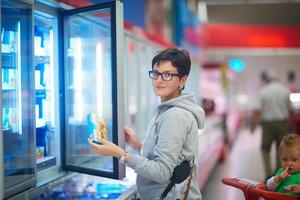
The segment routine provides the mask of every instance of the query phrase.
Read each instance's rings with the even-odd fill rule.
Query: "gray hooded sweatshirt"
[[[196,105],[194,94],[189,93],[170,100],[159,105],[154,116],[149,125],[145,139],[139,155],[133,155],[128,161],[127,165],[135,170],[137,177],[136,183],[138,192],[142,200],[158,200],[169,183],[174,169],[182,160],[190,160],[194,157],[194,165],[191,184],[188,199],[191,200],[200,200],[202,199],[197,181],[198,155],[198,129],[203,128],[205,118],[203,109],[200,106]],[[174,186],[165,199],[170,200],[182,199],[187,185],[188,179],[187,179],[182,183]]]

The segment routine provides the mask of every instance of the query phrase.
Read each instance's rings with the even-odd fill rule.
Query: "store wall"
[[[245,69],[242,73],[235,75],[231,83],[233,100],[240,108],[248,110],[253,108],[253,105],[257,97],[259,90],[263,85],[262,78],[262,73],[265,71],[271,70],[275,72],[278,76],[281,83],[288,87],[292,86],[296,86],[297,92],[300,92],[300,70],[299,66],[300,60],[300,54],[291,54],[287,55],[250,55],[241,57],[245,63]],[[293,85],[289,84],[288,75],[290,72],[294,72],[295,76],[295,81]]]
[[[123,0],[124,4],[124,20],[128,21],[130,23],[142,28],[145,28],[145,14],[146,4],[146,0]]]

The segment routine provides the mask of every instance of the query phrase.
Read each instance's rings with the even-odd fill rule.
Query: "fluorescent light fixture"
[[[207,7],[207,6],[206,2],[202,1],[198,2],[198,17],[201,23],[205,23],[208,22]]]
[[[291,93],[290,95],[290,99],[292,103],[299,103],[300,101],[300,93]]]
[[[97,101],[97,110],[98,116],[103,117],[103,86],[102,81],[103,83],[103,78],[102,67],[103,69],[102,62],[103,61],[102,54],[103,54],[102,49],[102,45],[99,41],[96,46],[96,73],[97,71],[96,78],[96,82],[97,82],[96,86],[97,90],[96,89]]]
[[[21,71],[21,35],[20,37],[21,32],[20,25],[20,21],[19,21],[17,26],[18,26],[17,30],[18,30],[17,50],[17,54],[18,72],[17,80],[18,94],[18,105],[20,106],[17,106],[18,119],[15,119],[15,124],[16,122],[19,127],[17,128],[20,130],[16,130],[14,131],[18,131],[21,136],[22,134],[22,123],[23,125],[22,118],[22,95]]]
[[[51,28],[50,33],[49,49],[50,57],[50,64],[49,62],[50,72],[51,81],[50,86],[50,104],[51,114],[50,118],[52,127],[55,127],[55,96],[54,91],[55,93],[54,86],[54,79],[55,81],[54,72],[54,49],[53,45],[54,45],[53,35],[53,31]]]
[[[81,38],[73,38],[72,40],[74,51],[74,70],[73,74],[74,96],[74,103],[73,107],[74,111],[74,117],[80,122],[82,122],[83,118],[83,106],[82,85],[82,46],[81,42],[82,42]]]

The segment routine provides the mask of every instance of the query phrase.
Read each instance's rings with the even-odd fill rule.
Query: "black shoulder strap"
[[[161,196],[160,200],[163,200],[167,195],[173,187],[176,184],[181,183],[188,178],[191,173],[192,166],[191,168],[190,163],[190,161],[186,160],[183,160],[179,165],[175,167],[169,184],[164,191]],[[192,161],[194,162],[193,159]]]
[[[193,161],[192,166],[191,168],[189,177],[186,189],[185,193],[184,191],[184,196],[183,200],[187,200],[189,194],[191,182],[192,181],[192,177],[194,165],[194,159],[191,161]]]
[[[171,180],[171,181],[162,194],[160,200],[163,200],[167,195],[173,187],[175,184],[175,182]]]

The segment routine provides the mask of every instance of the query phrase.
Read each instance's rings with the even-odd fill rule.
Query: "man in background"
[[[266,72],[266,80],[267,84],[261,88],[255,108],[253,112],[253,122],[251,126],[251,132],[253,133],[259,122],[260,121],[262,128],[262,139],[261,148],[263,157],[265,174],[266,174],[266,178],[270,177],[274,172],[271,165],[271,156],[270,154],[273,141],[276,142],[276,166],[273,168],[276,169],[280,166],[280,162],[277,151],[281,140],[288,132],[288,122],[292,115],[292,105],[289,96],[289,92],[288,88],[281,84],[278,80],[277,75],[273,72]]]

